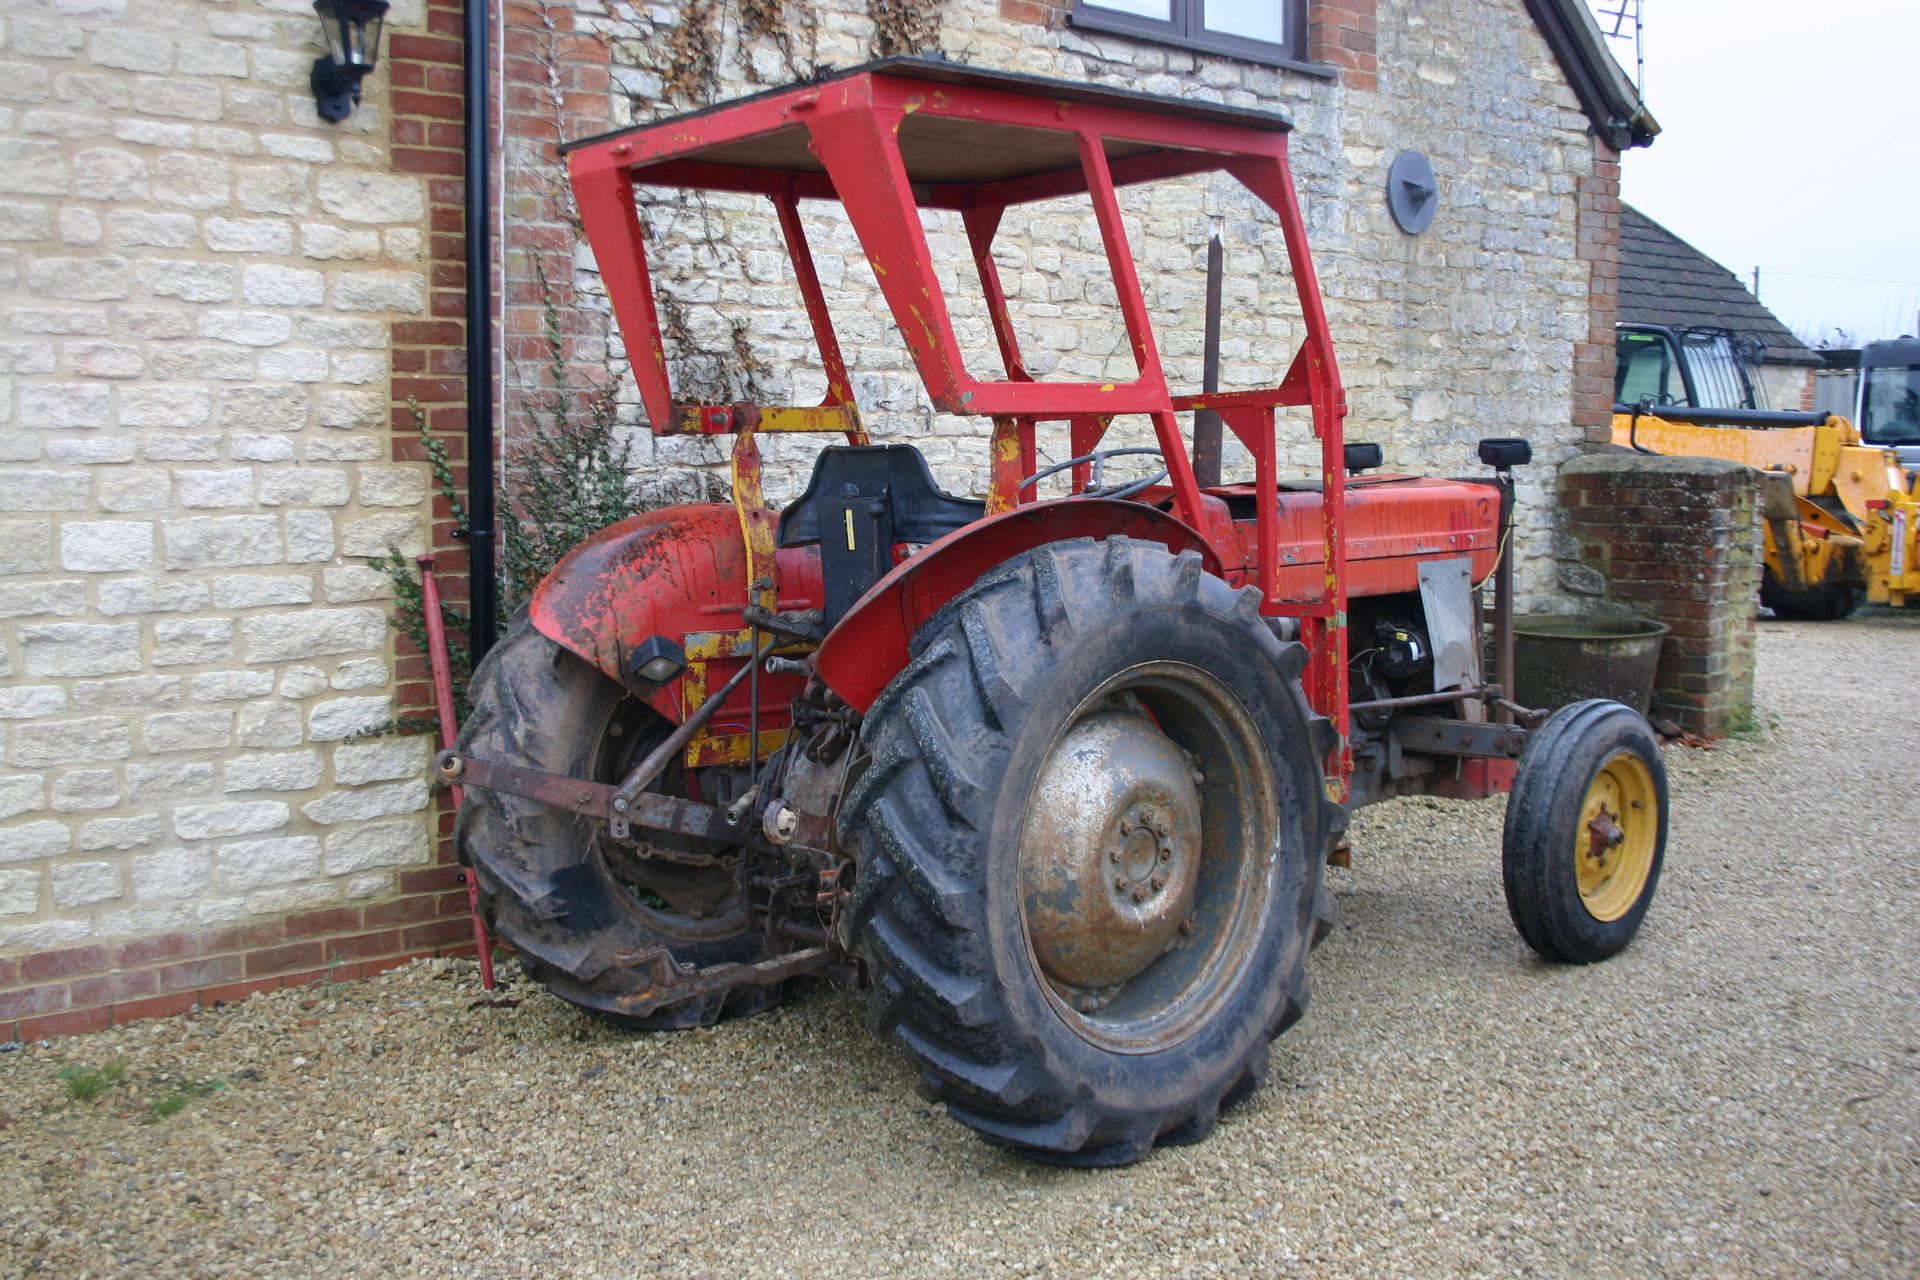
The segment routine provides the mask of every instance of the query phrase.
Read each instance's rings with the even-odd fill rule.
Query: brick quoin
[[[555,382],[549,332],[557,330],[572,409],[583,411],[609,381],[610,316],[597,299],[585,306],[575,287],[574,251],[581,238],[559,144],[606,131],[614,126],[610,43],[577,30],[572,9],[533,0],[509,0],[504,9],[506,51],[501,68],[506,156],[503,199],[506,215],[505,244],[501,246],[504,283],[502,429],[510,454],[552,404]],[[502,485],[509,495],[515,480],[510,464]]]
[[[1340,83],[1352,90],[1371,92],[1378,88],[1377,31],[1377,0],[1322,0],[1307,6],[1307,55],[1310,62],[1329,64],[1341,68]]]
[[[396,35],[388,42],[388,70],[393,79],[391,131],[393,170],[428,177],[429,316],[393,322],[391,403],[394,460],[425,461],[427,436],[444,448],[455,484],[463,496],[468,480],[466,400],[464,45],[462,0],[427,0],[427,35]],[[350,956],[354,968],[369,959],[387,961],[405,949],[400,936],[388,928],[355,935],[362,922],[320,913],[300,926],[326,937],[326,946],[279,947],[267,962],[285,954],[288,968],[312,969]],[[466,546],[456,537],[453,510],[436,485],[431,501],[430,545],[442,598],[463,609],[471,597]],[[433,699],[428,661],[406,636],[396,637],[396,712],[431,720]],[[408,922],[446,920],[466,928],[465,896],[446,902],[429,893],[371,907],[367,926],[392,924],[405,911]],[[458,884],[451,839],[451,795],[443,791],[436,800],[435,870]]]
[[[1592,138],[1592,174],[1577,179],[1576,255],[1588,264],[1590,275],[1589,303],[1590,329],[1585,339],[1574,344],[1574,421],[1585,429],[1585,444],[1592,451],[1610,444],[1616,351],[1615,328],[1618,313],[1621,240],[1620,189],[1620,154],[1595,134]]]

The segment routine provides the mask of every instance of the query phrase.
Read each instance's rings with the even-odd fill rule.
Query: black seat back
[[[784,547],[819,544],[825,590],[824,621],[829,629],[893,566],[893,547],[902,543],[925,544],[982,518],[986,506],[981,500],[951,497],[938,489],[922,454],[910,445],[829,446],[819,453],[806,489],[781,514],[777,543]]]

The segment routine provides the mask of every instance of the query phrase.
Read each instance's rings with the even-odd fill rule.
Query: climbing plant
[[[874,24],[872,51],[876,57],[923,53],[937,47],[943,0],[867,0],[867,11]]]

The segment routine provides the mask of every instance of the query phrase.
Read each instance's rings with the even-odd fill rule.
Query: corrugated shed
[[[1821,360],[1756,299],[1734,274],[1631,206],[1622,205],[1619,323],[1660,324],[1676,328],[1701,327],[1723,328],[1761,343],[1768,363],[1819,365]]]

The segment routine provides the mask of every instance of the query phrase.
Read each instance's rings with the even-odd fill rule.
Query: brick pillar
[[[1587,447],[1597,449],[1610,443],[1615,370],[1615,328],[1619,304],[1620,222],[1620,154],[1596,135],[1591,140],[1593,154],[1591,175],[1577,179],[1576,252],[1589,266],[1590,327],[1586,340],[1574,343],[1574,422],[1584,428]]]
[[[1718,459],[1603,455],[1577,458],[1562,468],[1558,484],[1564,531],[1561,584],[1595,614],[1642,616],[1668,624],[1653,699],[1653,710],[1701,736],[1718,737],[1750,717],[1754,671],[1753,648],[1760,570],[1754,472],[1742,465]]]

